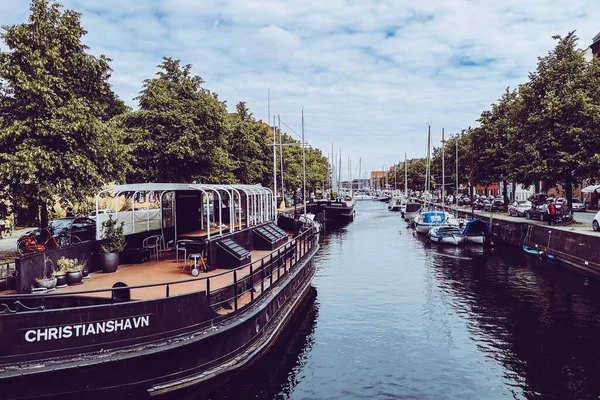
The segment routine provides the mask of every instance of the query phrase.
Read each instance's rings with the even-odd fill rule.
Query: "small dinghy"
[[[444,244],[459,245],[465,241],[465,237],[462,233],[460,229],[454,226],[439,226],[430,229],[428,233],[428,238],[433,242]]]
[[[556,256],[546,253],[546,252],[542,250],[538,250],[537,248],[529,246],[525,244],[522,244],[522,249],[528,254],[540,257],[541,258],[545,258],[549,260],[554,260]]]

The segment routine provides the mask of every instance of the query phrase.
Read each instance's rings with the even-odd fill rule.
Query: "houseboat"
[[[97,261],[99,241],[89,241],[65,248],[27,255],[16,260],[17,291],[0,293],[0,398],[5,399],[83,399],[152,398],[206,392],[254,364],[271,347],[312,293],[311,281],[315,273],[313,258],[318,249],[318,233],[309,227],[292,234],[277,225],[273,192],[261,186],[146,183],[114,186],[97,194],[96,209],[112,207],[116,213],[97,215],[97,240],[103,236],[102,221],[110,216],[123,225],[128,247],[120,254],[122,261],[115,272],[101,272]],[[40,293],[32,293],[36,277],[43,274],[47,265],[62,257],[86,259],[91,278],[81,285]]]

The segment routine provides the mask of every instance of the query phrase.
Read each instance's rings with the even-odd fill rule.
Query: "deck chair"
[[[150,250],[150,257],[154,256],[157,260],[159,257],[159,251],[161,247],[162,237],[161,235],[155,235],[145,238],[142,242],[142,247]]]

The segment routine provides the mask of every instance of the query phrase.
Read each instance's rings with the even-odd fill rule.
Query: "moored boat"
[[[428,211],[420,214],[415,217],[414,222],[415,228],[418,233],[427,234],[431,228],[442,225],[446,224],[447,216],[445,212],[441,211]]]
[[[233,375],[256,362],[273,344],[309,296],[315,269],[312,259],[319,247],[318,236],[308,221],[301,225],[309,227],[293,235],[277,227],[272,191],[259,186],[239,185],[163,184],[137,184],[112,187],[111,193],[156,195],[160,209],[156,221],[126,212],[117,213],[117,221],[131,223],[125,226],[125,237],[132,253],[146,251],[139,245],[145,238],[156,236],[156,258],[142,263],[121,264],[115,273],[98,273],[90,262],[93,277],[82,286],[74,286],[43,294],[29,294],[29,280],[36,275],[36,268],[45,268],[45,260],[67,255],[91,255],[99,245],[94,241],[16,259],[18,293],[0,295],[0,384],[3,399],[62,398],[147,398],[176,393],[190,389],[202,390]],[[193,262],[207,263],[207,272],[195,277],[191,274]],[[99,223],[97,237],[103,235]],[[178,245],[186,245],[187,253]],[[169,249],[169,242],[178,247]]]
[[[422,208],[422,204],[420,202],[413,200],[409,200],[406,204],[404,212],[403,211],[402,216],[405,220],[410,221],[414,220],[415,217],[420,213]]]
[[[391,211],[398,212],[402,210],[402,203],[401,199],[395,198],[393,199],[392,199],[388,205],[388,210]]]
[[[462,232],[466,239],[467,243],[482,244],[491,243],[491,231],[488,223],[477,218],[474,218],[466,223]]]
[[[452,226],[436,226],[438,227],[431,228],[428,232],[428,238],[433,242],[444,244],[457,245],[462,244],[465,240],[464,236],[459,228]]]

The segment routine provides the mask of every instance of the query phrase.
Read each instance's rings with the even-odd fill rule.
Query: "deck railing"
[[[0,296],[0,300],[5,301],[13,299],[17,301],[30,300],[41,300],[42,305],[32,308],[20,303],[24,310],[43,309],[43,299],[48,298],[64,297],[78,295],[86,295],[110,292],[112,302],[122,302],[132,290],[137,290],[164,287],[164,297],[170,297],[173,288],[188,283],[200,284],[201,290],[206,290],[207,301],[216,311],[225,310],[231,310],[235,311],[242,307],[253,303],[276,282],[291,272],[311,251],[317,243],[317,237],[314,231],[310,229],[303,232],[289,242],[281,246],[262,258],[231,270],[208,276],[203,276],[179,281],[165,282],[142,285],[129,286],[61,293],[30,294],[26,295],[18,294]],[[215,289],[211,289],[211,283],[218,279],[227,283]]]

